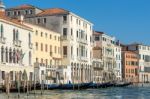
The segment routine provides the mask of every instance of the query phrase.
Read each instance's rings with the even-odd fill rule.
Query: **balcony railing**
[[[19,40],[14,40],[13,42],[14,46],[19,47],[21,47],[21,41]]]
[[[6,38],[4,37],[0,37],[0,43],[5,44],[6,42]]]
[[[61,36],[61,40],[67,40],[67,36]]]
[[[77,38],[77,42],[87,44],[89,42],[87,40],[79,38]]]

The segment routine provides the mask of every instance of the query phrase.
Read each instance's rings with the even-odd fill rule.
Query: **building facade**
[[[106,34],[102,32],[96,31],[95,34],[97,35],[94,35],[95,41],[96,41],[94,45],[98,45],[102,50],[102,62],[103,62],[102,64],[104,69],[103,74],[103,81],[106,82],[110,81],[115,80],[115,59],[114,55],[115,43],[115,38],[107,35]]]
[[[68,78],[68,82],[70,81],[74,83],[88,82],[92,80],[91,71],[91,67],[92,49],[91,44],[92,46],[92,23],[91,23],[84,19],[78,16],[73,13],[66,10],[57,8],[52,8],[54,9],[48,9],[38,14],[34,17],[28,17],[27,16],[26,21],[31,22],[38,25],[43,26],[45,27],[61,34],[61,39],[62,59],[62,65],[67,68],[68,68],[72,69],[70,71],[72,72],[66,74]]]
[[[139,54],[139,65],[138,63],[139,69],[139,82],[143,82],[141,83],[146,82],[150,82],[150,46],[145,45],[141,44],[129,44],[131,45],[127,45],[127,49],[135,52]]]
[[[6,79],[6,77],[9,77],[11,82],[18,80],[18,76],[22,82],[22,80],[28,80],[32,81],[33,79],[33,69],[32,52],[32,48],[30,48],[31,40],[32,28],[30,28],[22,23],[21,20],[11,19],[5,16],[5,10],[1,10],[0,13],[0,57],[0,83],[3,84]]]
[[[47,83],[57,83],[57,79],[56,74],[57,70],[61,65],[62,58],[61,55],[61,41],[60,34],[56,32],[52,31],[40,26],[29,23],[25,23],[25,24],[33,29],[32,39],[33,45],[33,55],[32,59],[34,64],[35,62],[35,69],[38,68],[39,68],[38,72],[36,71],[34,72],[38,75],[40,75],[36,78],[40,79],[43,71],[43,75],[47,75],[46,76],[45,80],[46,78]],[[64,74],[63,74],[61,78],[64,78],[64,79],[60,79],[61,81],[65,82],[64,80],[65,78]],[[40,80],[39,80],[40,82],[42,81]],[[40,69],[41,67],[41,71]]]
[[[121,60],[122,62],[122,55],[121,57],[122,52],[121,54],[122,50],[121,52],[122,49],[119,43],[119,41],[118,41],[115,46],[114,50],[115,62],[114,71],[115,69],[115,76],[117,81],[122,80],[122,65]]]
[[[61,41],[62,57],[62,66],[63,64],[64,68],[59,70],[62,71],[67,71],[69,72],[65,74],[68,80],[67,82],[79,83],[83,82],[87,82],[92,81],[92,75],[91,70],[92,66],[91,58],[92,60],[92,47],[91,47],[93,43],[92,40],[92,30],[93,24],[77,15],[69,11],[63,9],[57,8],[53,8],[51,9],[41,10],[35,11],[39,13],[31,13],[35,15],[25,15],[25,21],[27,22],[41,26],[56,32],[60,33],[61,37]],[[22,5],[22,6],[11,8],[6,10],[7,15],[11,17],[16,16],[15,12],[16,13],[16,8],[18,12],[19,11],[24,9],[25,10],[21,12],[26,12],[27,9],[24,8],[31,8],[34,6],[26,5]],[[39,9],[35,7],[34,9]],[[8,13],[13,13],[11,15]],[[30,10],[27,11],[31,12]]]
[[[104,79],[103,72],[104,74],[104,68],[102,60],[102,46],[100,46],[99,36],[100,34],[94,31],[93,32],[94,45],[93,48],[93,55],[92,62],[93,72],[92,76],[93,74],[93,81],[97,83],[102,83]]]
[[[134,82],[135,83],[139,82],[139,76],[138,71],[139,67],[138,69],[138,63],[139,59],[138,54],[132,51],[124,51],[122,52],[122,56],[123,60],[122,61],[123,65],[122,63],[123,69],[122,67],[123,71],[122,69],[123,73],[123,80],[130,82]]]

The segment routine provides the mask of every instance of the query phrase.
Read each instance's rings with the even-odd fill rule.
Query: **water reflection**
[[[40,91],[36,91],[36,94],[31,93],[28,97],[27,94],[21,94],[20,99],[150,99],[150,88],[147,87],[147,88],[130,87],[129,87],[125,87],[127,88],[116,88],[100,89],[93,89],[77,91],[65,90],[46,91],[45,90],[42,96]],[[9,99],[18,99],[17,95],[19,94],[15,93],[11,93]],[[5,93],[1,93],[0,95],[0,99],[8,99],[8,97]]]

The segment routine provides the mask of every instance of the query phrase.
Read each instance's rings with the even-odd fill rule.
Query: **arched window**
[[[4,35],[3,36],[4,29],[3,24],[1,24],[0,29],[1,34],[0,32],[2,38]]]

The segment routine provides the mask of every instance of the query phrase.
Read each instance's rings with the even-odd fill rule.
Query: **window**
[[[45,52],[47,52],[48,51],[47,46],[47,44],[45,44]]]
[[[18,13],[19,16],[21,14],[19,10]]]
[[[41,42],[41,51],[43,51],[43,44]]]
[[[1,33],[0,32],[1,36],[2,38],[4,33],[4,28],[2,23],[0,27],[0,31]]]
[[[36,63],[38,63],[38,58],[36,58]]]
[[[15,10],[14,13],[15,17],[17,14],[17,12]]]
[[[43,37],[43,32],[41,32],[41,37]]]
[[[71,27],[71,37],[73,34],[73,29]]]
[[[73,54],[73,46],[71,46],[71,57]]]
[[[30,50],[29,53],[29,65],[31,65],[32,59],[31,60],[32,55]]]
[[[29,40],[29,43],[31,43],[31,36],[30,32],[28,36]]]
[[[40,18],[38,18],[37,21],[38,25],[40,22]]]
[[[76,36],[77,34],[77,39],[78,37],[78,30]]]
[[[52,35],[50,34],[49,38],[50,36],[50,39],[52,39]]]
[[[33,14],[33,12],[34,11],[30,10],[30,14]]]
[[[4,49],[2,45],[1,50],[1,62],[4,62]]]
[[[99,36],[95,36],[95,41],[99,41],[100,40]]]
[[[81,22],[79,19],[79,24],[80,26]]]
[[[7,12],[7,16],[10,16],[10,12]]]
[[[16,34],[16,40],[20,40],[19,39],[18,36],[19,38],[19,33],[17,29]]]
[[[63,46],[63,56],[66,57],[67,57],[67,46]]]
[[[63,16],[63,22],[66,23],[67,21],[67,16],[65,16],[67,15]]]
[[[47,21],[45,17],[43,20],[43,23],[46,23]]]
[[[25,14],[27,15],[28,14],[28,10],[25,10]]]
[[[35,43],[36,49],[37,51],[38,49],[38,43],[37,42]]]
[[[67,28],[63,28],[63,36],[67,36]]]

